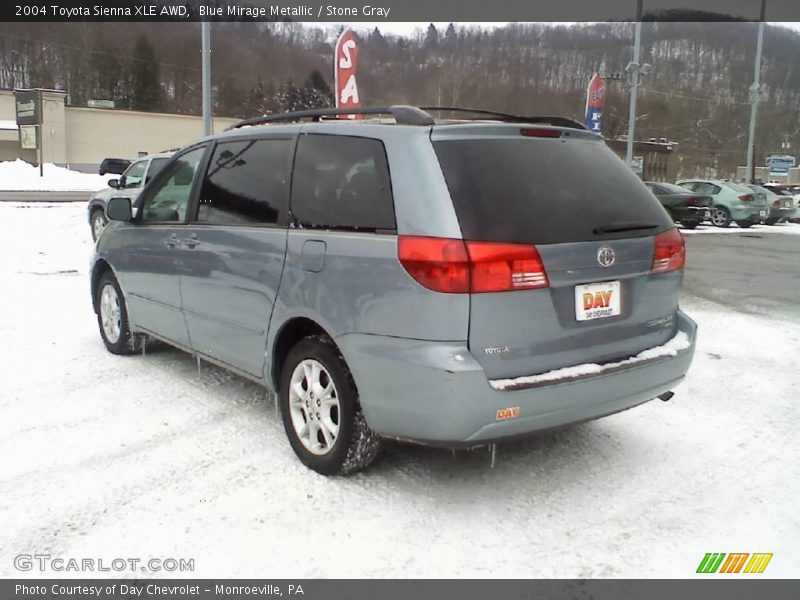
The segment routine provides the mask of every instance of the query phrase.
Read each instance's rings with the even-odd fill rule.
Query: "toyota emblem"
[[[615,261],[615,252],[611,248],[607,247],[602,247],[598,250],[597,257],[598,263],[603,267],[609,267],[613,265]]]

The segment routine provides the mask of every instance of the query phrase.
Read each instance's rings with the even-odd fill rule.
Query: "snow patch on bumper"
[[[679,331],[674,337],[662,345],[647,349],[632,357],[621,361],[601,364],[589,363],[559,369],[536,375],[526,376],[510,379],[501,379],[489,380],[490,386],[496,390],[505,390],[535,387],[548,384],[580,379],[632,367],[662,358],[675,356],[691,347],[692,338],[684,331]]]

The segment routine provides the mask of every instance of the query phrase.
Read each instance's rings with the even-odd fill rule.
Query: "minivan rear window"
[[[540,244],[578,242],[651,235],[673,227],[670,217],[640,179],[603,143],[591,140],[573,140],[493,138],[458,140],[439,140],[433,142],[465,239]],[[655,225],[648,229],[617,231],[621,225]],[[595,229],[611,227],[615,232],[596,233]]]

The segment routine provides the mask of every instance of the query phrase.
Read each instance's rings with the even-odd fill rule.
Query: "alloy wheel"
[[[109,343],[114,344],[119,340],[122,326],[121,321],[121,310],[119,298],[115,288],[110,284],[106,284],[103,288],[100,300],[100,314],[104,334]]]
[[[313,454],[321,456],[330,452],[334,445],[339,431],[339,422],[340,408],[338,396],[334,381],[322,363],[313,359],[306,359],[297,364],[293,372],[289,386],[289,406],[291,421],[296,435],[306,449]]]

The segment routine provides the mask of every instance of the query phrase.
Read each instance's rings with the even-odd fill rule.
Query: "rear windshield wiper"
[[[636,223],[618,223],[600,226],[593,229],[593,233],[596,235],[629,231],[653,229],[657,228],[658,224]]]

